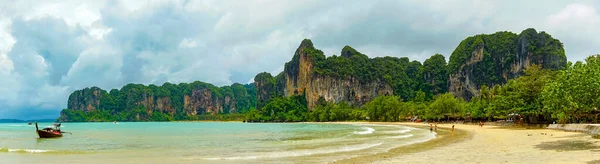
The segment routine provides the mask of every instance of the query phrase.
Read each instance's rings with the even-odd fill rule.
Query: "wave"
[[[219,160],[249,160],[254,159],[273,158],[292,157],[305,156],[323,154],[336,153],[343,152],[356,151],[370,148],[382,145],[383,141],[378,143],[370,144],[364,144],[349,146],[333,149],[316,149],[318,150],[313,149],[307,150],[291,151],[276,153],[271,153],[264,155],[247,156],[225,157],[200,158],[184,158],[190,160],[212,160],[210,161]]]
[[[49,150],[33,149],[14,149],[4,148],[0,148],[0,152],[5,152],[22,153],[43,153],[54,152],[54,150]]]
[[[54,154],[77,154],[94,153],[92,152],[86,151],[68,150],[53,150],[35,149],[18,149],[4,148],[0,148],[0,153],[42,153],[47,154],[45,153]]]
[[[397,139],[404,138],[408,138],[413,136],[413,134],[408,134],[404,135],[401,135],[397,136],[387,137],[388,138]]]
[[[401,129],[403,130],[389,131],[384,131],[381,133],[394,134],[401,134],[406,133],[412,131],[411,129]]]
[[[364,129],[364,131],[355,131],[352,133],[357,134],[361,134],[359,135],[368,134],[372,134],[375,130],[375,129],[368,127],[364,127],[361,129]]]
[[[202,158],[185,158],[191,160],[199,159],[200,160],[208,160],[212,161],[219,160],[245,160],[256,159],[271,158],[294,157],[314,155],[322,154],[337,153],[343,152],[356,151],[370,148],[378,146],[384,143],[379,141],[379,143],[369,144],[362,144],[358,145],[346,146],[340,148],[334,149],[314,149],[294,151],[290,151],[277,153],[271,153],[264,155],[245,156],[229,157],[224,157]]]

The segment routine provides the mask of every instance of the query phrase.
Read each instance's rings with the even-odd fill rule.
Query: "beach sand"
[[[485,126],[456,124],[454,136],[449,132],[452,124],[440,124],[439,127],[441,127],[438,138],[427,142],[394,149],[388,152],[370,156],[366,156],[339,161],[335,163],[380,163],[384,164],[391,163],[484,163],[579,163],[589,164],[600,163],[600,139],[594,139],[587,134],[546,129],[529,129],[514,127]],[[385,123],[388,124],[397,124],[427,128],[428,124],[416,123]]]

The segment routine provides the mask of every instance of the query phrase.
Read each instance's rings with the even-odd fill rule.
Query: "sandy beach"
[[[456,131],[453,136],[448,128],[451,128],[452,124],[440,124],[441,130],[439,137],[431,141],[425,143],[398,148],[390,151],[389,153],[338,161],[338,163],[433,163],[510,163],[585,163],[589,164],[600,163],[600,140],[583,133],[544,129],[538,129],[512,128],[487,125],[483,127],[476,125],[469,125],[457,124],[455,127]],[[424,128],[429,124],[415,123],[387,123],[390,124],[399,124]],[[418,149],[418,151],[408,150],[406,149]]]

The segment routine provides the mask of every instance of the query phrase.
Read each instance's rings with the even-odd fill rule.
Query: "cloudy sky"
[[[430,1],[426,0],[382,1],[315,0],[203,1],[67,1],[22,1],[0,0],[0,118],[18,118],[22,119],[57,118],[60,110],[66,107],[68,95],[74,90],[92,86],[98,86],[105,89],[119,88],[128,83],[156,84],[188,82],[199,80],[221,86],[236,82],[247,83],[258,73],[264,71],[275,73],[282,71],[283,64],[291,58],[295,49],[305,37],[311,39],[316,46],[328,55],[338,54],[344,45],[349,45],[372,57],[381,56],[408,57],[412,60],[422,61],[435,53],[440,53],[447,57],[463,38],[471,35],[501,31],[512,31],[517,33],[529,27],[542,31],[546,31],[563,42],[570,61],[581,60],[590,55],[600,53],[600,3],[595,1],[526,1],[448,0]]]

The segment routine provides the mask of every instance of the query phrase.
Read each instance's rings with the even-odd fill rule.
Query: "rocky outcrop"
[[[189,84],[183,83],[176,85],[167,83],[160,87],[154,85],[146,86],[139,84],[129,84],[125,86],[120,90],[114,89],[109,93],[97,87],[87,88],[73,92],[70,96],[67,109],[63,110],[59,119],[63,121],[94,121],[95,116],[104,118],[114,116],[114,119],[126,119],[124,121],[152,121],[153,117],[155,119],[165,120],[165,116],[180,119],[186,119],[188,118],[197,119],[197,117],[186,117],[207,114],[213,115],[220,113],[235,113],[255,107],[255,87],[251,84],[244,85],[235,83],[231,86],[216,87],[210,84],[197,81]],[[238,107],[238,101],[241,101],[242,108]],[[74,120],[70,117],[78,117]],[[158,113],[158,116],[152,117]],[[81,117],[92,117],[90,118],[83,118]]]
[[[73,92],[69,97],[68,102],[68,109],[75,109],[87,111],[87,112],[95,110],[99,108],[100,104],[100,100],[101,100],[103,95],[107,92],[97,87],[90,87],[92,88],[87,88]]]
[[[184,111],[189,115],[196,115],[200,114],[209,113],[214,114],[223,112],[223,102],[218,98],[220,97],[213,96],[212,92],[208,89],[201,89],[197,90],[193,90],[191,95],[184,95]],[[225,104],[228,105],[230,104]]]
[[[156,104],[154,109],[162,113],[167,113],[172,116],[174,115],[176,111],[175,110],[172,106],[171,103],[171,101],[169,97],[161,97],[156,100]]]
[[[351,77],[340,79],[327,76],[313,76],[313,78],[306,82],[304,88],[291,86],[286,88],[288,90],[292,90],[296,91],[302,89],[305,93],[309,109],[312,109],[321,97],[328,102],[338,103],[343,102],[353,105],[361,106],[378,96],[383,95],[392,95],[393,93],[391,86],[379,80],[366,83],[362,83],[355,78]],[[288,95],[297,95],[302,93],[295,93],[287,92]]]
[[[471,79],[470,75],[472,75],[474,70],[473,68],[477,67],[477,64],[482,61],[483,57],[483,44],[476,49],[476,50],[472,52],[470,59],[465,63],[461,65],[459,73],[450,74],[448,80],[450,84],[449,87],[449,91],[453,93],[455,97],[460,97],[464,99],[469,99],[473,96],[478,93],[480,85],[473,82]]]
[[[284,87],[283,80],[283,74],[280,74],[274,78],[270,73],[264,72],[257,74],[254,79],[255,81],[255,86],[257,90],[257,108],[260,108],[265,105],[266,102],[270,99],[279,96],[284,96],[283,91]]]
[[[208,89],[197,89],[192,91],[191,95],[184,95],[183,102],[183,109],[187,115],[195,115],[208,113],[213,114],[224,112],[224,107],[233,111],[236,109],[235,102],[230,96],[225,96],[224,99],[214,96],[212,92]],[[131,109],[136,106],[141,106],[147,109],[147,113],[150,115],[154,112],[169,113],[170,115],[174,115],[176,111],[172,104],[171,97],[159,97],[147,92],[141,93],[129,93],[126,98],[126,102],[134,102],[128,105]],[[102,95],[107,92],[97,87],[93,87],[76,91],[70,96],[68,109],[90,111],[99,109],[102,99]]]
[[[488,35],[479,35],[468,38],[462,41],[452,54],[450,58],[449,86],[449,91],[458,97],[468,100],[477,95],[482,84],[491,87],[497,84],[503,85],[510,79],[518,77],[522,74],[525,69],[533,65],[540,65],[544,69],[558,70],[566,68],[566,58],[563,47],[561,42],[544,32],[538,32],[533,29],[526,29],[518,35],[510,32],[500,32]]]
[[[284,95],[289,96],[300,95],[304,94],[306,97],[308,108],[312,109],[321,97],[328,102],[338,103],[345,102],[352,105],[356,105],[360,106],[380,95],[393,95],[393,90],[390,85],[380,80],[362,82],[354,77],[350,76],[342,78],[316,74],[313,70],[315,66],[315,62],[319,57],[324,58],[324,56],[316,56],[321,54],[315,54],[317,51],[310,40],[306,39],[299,46],[290,62],[286,63],[284,73],[285,80],[284,87]],[[349,57],[353,55],[349,52],[342,51],[343,57]]]

